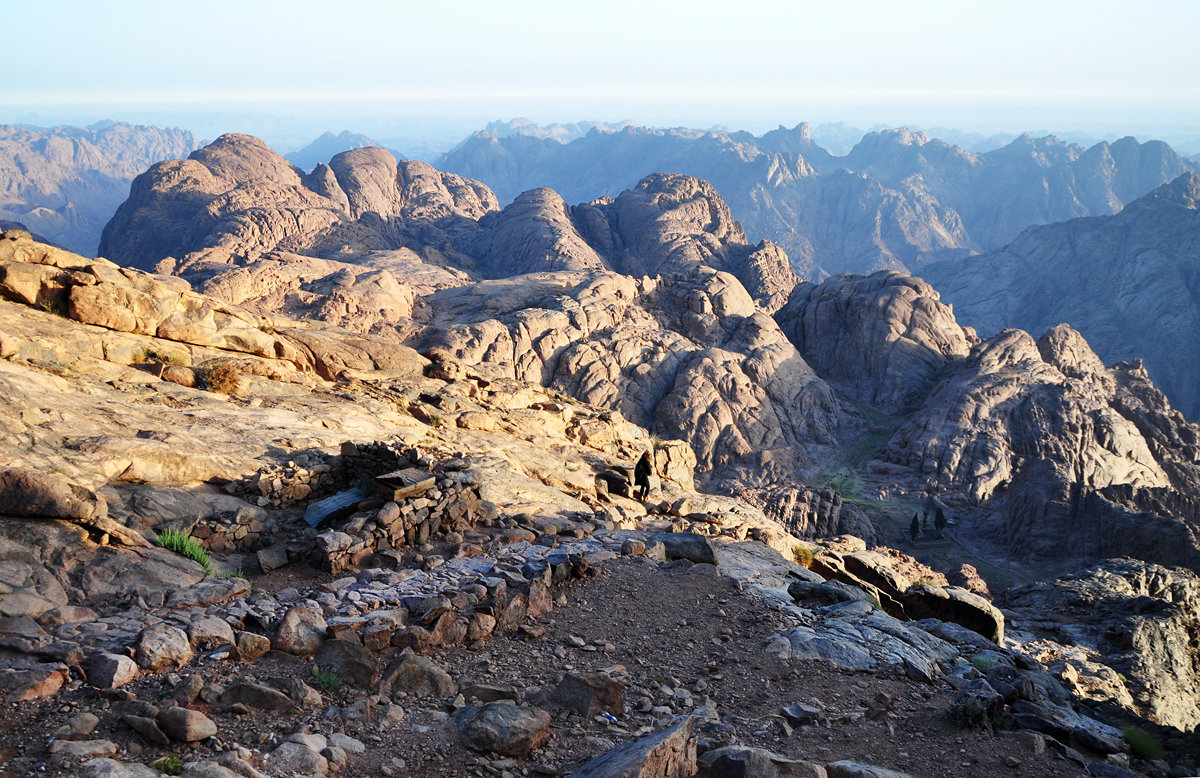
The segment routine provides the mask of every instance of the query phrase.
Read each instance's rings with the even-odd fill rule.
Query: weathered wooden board
[[[410,468],[378,476],[374,480],[376,491],[382,496],[389,500],[396,501],[422,493],[432,488],[436,482],[436,477],[424,470],[417,468]]]

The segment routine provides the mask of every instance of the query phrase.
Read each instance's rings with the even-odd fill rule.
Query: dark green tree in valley
[[[913,540],[916,540],[920,532],[920,520],[918,514],[914,513],[912,521],[910,525],[910,534]]]
[[[947,520],[943,509],[939,506],[936,511],[935,520],[935,528],[938,534],[942,534],[947,524]]]

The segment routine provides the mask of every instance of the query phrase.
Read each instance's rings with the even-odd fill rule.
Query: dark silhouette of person
[[[636,463],[635,470],[635,495],[640,501],[644,501],[648,495],[650,487],[650,477],[654,469],[648,452],[644,452]]]

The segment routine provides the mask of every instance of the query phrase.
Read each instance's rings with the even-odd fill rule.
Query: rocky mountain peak
[[[1193,211],[1200,209],[1200,173],[1188,171],[1169,183],[1159,187],[1128,205],[1125,209],[1150,209],[1157,208],[1163,205],[1175,205]]]
[[[298,186],[303,173],[255,136],[239,133],[226,133],[207,145],[193,152],[188,158],[201,163],[215,176],[240,183],[248,183],[263,180],[270,182]]]
[[[1037,342],[1038,351],[1046,362],[1054,366],[1069,378],[1080,379],[1107,376],[1107,371],[1103,362],[1094,352],[1080,333],[1065,324],[1059,324],[1049,329]]]

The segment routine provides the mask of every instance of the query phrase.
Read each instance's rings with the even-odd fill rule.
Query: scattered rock
[[[201,712],[185,708],[175,706],[166,708],[157,715],[157,722],[161,730],[169,737],[184,742],[190,742],[202,740],[216,735],[218,730],[216,724]]]
[[[165,624],[157,624],[147,628],[141,632],[135,657],[138,665],[144,669],[157,670],[166,667],[181,668],[192,659],[193,653],[187,634],[181,629]]]
[[[455,715],[455,723],[464,745],[473,750],[485,753],[495,753],[507,756],[522,756],[544,744],[549,737],[550,714],[545,711],[504,701],[499,701],[477,706],[469,706],[462,709]]]
[[[380,675],[377,686],[377,693],[389,696],[398,692],[404,692],[417,697],[441,697],[452,693],[455,689],[454,681],[446,672],[430,659],[417,655],[410,649],[405,649]]]

